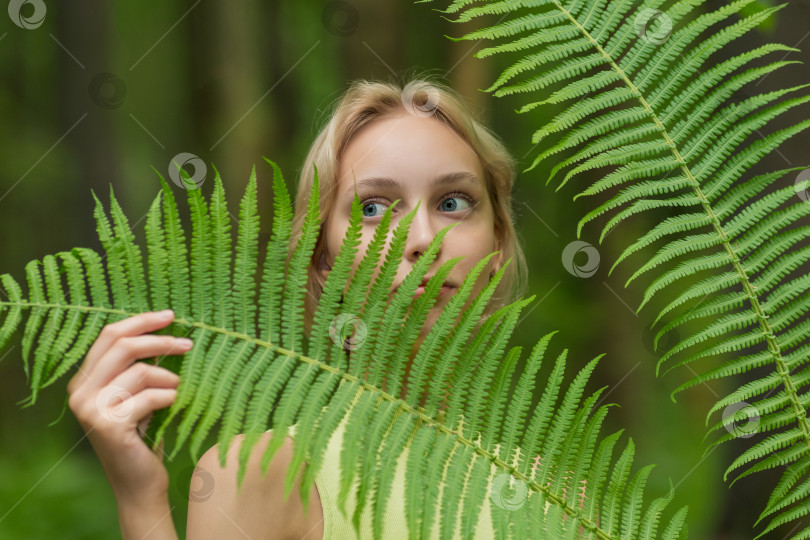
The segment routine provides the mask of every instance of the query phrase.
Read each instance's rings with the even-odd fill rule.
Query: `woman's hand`
[[[190,350],[192,343],[189,339],[147,333],[166,327],[174,318],[172,310],[143,313],[105,326],[88,353],[80,369],[68,384],[69,406],[83,428],[100,460],[120,506],[148,508],[156,501],[166,500],[169,481],[167,472],[162,462],[162,444],[156,453],[141,439],[153,411],[169,406],[175,399],[179,378],[176,374],[164,368],[135,360],[173,354],[181,354]]]

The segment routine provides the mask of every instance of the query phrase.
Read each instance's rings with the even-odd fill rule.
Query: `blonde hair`
[[[443,84],[422,77],[412,80],[403,86],[392,83],[361,80],[354,81],[337,102],[328,121],[318,134],[306,157],[301,171],[296,196],[289,259],[302,232],[316,166],[319,180],[321,228],[308,269],[305,327],[308,334],[325,281],[319,269],[326,252],[325,223],[335,204],[338,165],[343,151],[353,136],[364,126],[384,116],[405,111],[422,116],[433,115],[460,135],[472,148],[480,159],[490,200],[493,206],[495,234],[500,246],[502,265],[511,258],[502,278],[484,311],[484,317],[522,296],[526,287],[527,265],[513,222],[511,192],[516,174],[514,159],[502,143],[490,131],[475,120],[460,96]]]

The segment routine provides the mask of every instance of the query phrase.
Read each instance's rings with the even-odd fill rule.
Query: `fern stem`
[[[332,373],[347,381],[355,383],[367,391],[378,395],[403,411],[417,418],[426,425],[454,438],[458,443],[468,447],[478,454],[523,482],[535,491],[543,493],[546,499],[553,502],[573,518],[578,519],[580,524],[604,540],[611,540],[611,535],[583,516],[581,511],[573,508],[567,504],[565,500],[551,492],[548,487],[538,483],[522,473],[514,466],[501,460],[496,454],[487,450],[461,434],[460,430],[451,429],[431,416],[409,405],[401,399],[380,389],[351,374],[312,358],[307,357],[288,349],[276,346],[269,342],[238,332],[200,322],[191,321],[183,317],[175,318],[172,324],[188,327],[192,327],[223,335],[233,339],[251,343],[312,365],[324,371]],[[28,308],[75,310],[88,313],[99,313],[128,317],[138,314],[126,310],[92,306],[70,305],[35,302],[14,302],[0,301],[0,306]]]
[[[401,410],[417,418],[429,427],[433,427],[449,436],[454,437],[458,442],[471,448],[477,453],[502,469],[508,471],[517,478],[536,491],[542,492],[547,499],[555,503],[573,518],[578,518],[580,523],[599,537],[605,540],[609,540],[611,536],[589,520],[582,517],[580,511],[572,508],[561,498],[552,493],[549,488],[534,481],[522,473],[515,467],[503,461],[495,454],[483,448],[470,439],[463,436],[459,431],[452,429],[416,408],[412,407],[402,400],[362,380],[356,376],[324,363],[318,360],[301,355],[291,350],[275,346],[271,343],[240,333],[202,323],[189,321],[185,319],[177,319],[174,323],[205,329],[212,332],[218,332],[233,338],[251,342],[257,345],[271,349],[280,354],[303,361],[324,370],[335,374],[350,382],[354,383],[371,393],[377,394],[383,399],[388,401]]]
[[[639,90],[613,59],[579,22],[560,4],[559,0],[552,0],[557,7],[607,61],[611,67],[635,95],[641,105],[647,112],[674,156],[687,180],[691,185],[704,210],[711,220],[713,228],[720,238],[735,270],[740,277],[740,281],[761,327],[768,347],[796,416],[796,421],[803,434],[806,446],[810,451],[810,423],[807,418],[806,411],[802,405],[772,329],[754,291],[755,287],[751,282],[737,255],[734,251],[718,217],[714,212],[699,183],[688,166],[665,127]]]

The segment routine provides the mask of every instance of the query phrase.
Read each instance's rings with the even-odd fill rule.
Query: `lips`
[[[454,286],[451,286],[445,283],[442,286],[439,292],[439,296],[447,295],[451,293],[455,288]],[[425,290],[425,286],[420,284],[415,291],[415,296],[418,298]]]
[[[416,288],[415,293],[417,297],[425,291],[427,284],[433,276],[425,276],[420,283]],[[447,294],[458,287],[452,283],[446,280],[442,285],[440,290],[439,295]],[[403,284],[401,283],[394,288],[392,292],[395,293],[400,287]]]

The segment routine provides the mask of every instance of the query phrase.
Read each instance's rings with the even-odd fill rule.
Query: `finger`
[[[174,313],[171,309],[158,312],[145,312],[107,325],[103,328],[96,341],[88,353],[86,360],[87,365],[86,370],[91,371],[93,367],[118,339],[125,337],[132,337],[161,329],[167,326],[174,319]]]
[[[108,384],[119,374],[137,360],[173,354],[181,354],[191,349],[192,341],[185,338],[147,334],[134,337],[119,338],[116,342],[98,363],[95,368],[90,374],[90,379],[87,384],[92,388],[100,388]]]
[[[175,400],[177,393],[176,389],[164,388],[147,388],[134,395],[130,399],[132,402],[132,418],[139,422],[156,410],[170,406]]]
[[[133,395],[147,387],[175,388],[179,385],[180,377],[176,374],[168,369],[141,362],[137,362],[115,377],[110,383],[110,385],[119,387],[124,389]]]
[[[164,311],[142,313],[105,326],[91,347],[78,371],[68,384],[68,393],[75,391],[77,387],[82,385],[92,378],[92,372],[101,357],[111,348],[115,341],[122,337],[133,336],[161,329],[168,325],[174,318],[173,310],[162,310]]]
[[[149,415],[155,410],[166,407],[172,403],[176,396],[176,390],[168,388],[147,388],[133,395],[123,389],[108,385],[97,394],[96,405],[100,417],[110,424],[128,425],[133,424],[137,427]]]
[[[151,420],[153,416],[153,413],[149,413],[148,415],[139,422],[137,427],[138,433],[141,438],[144,438],[148,429]]]

